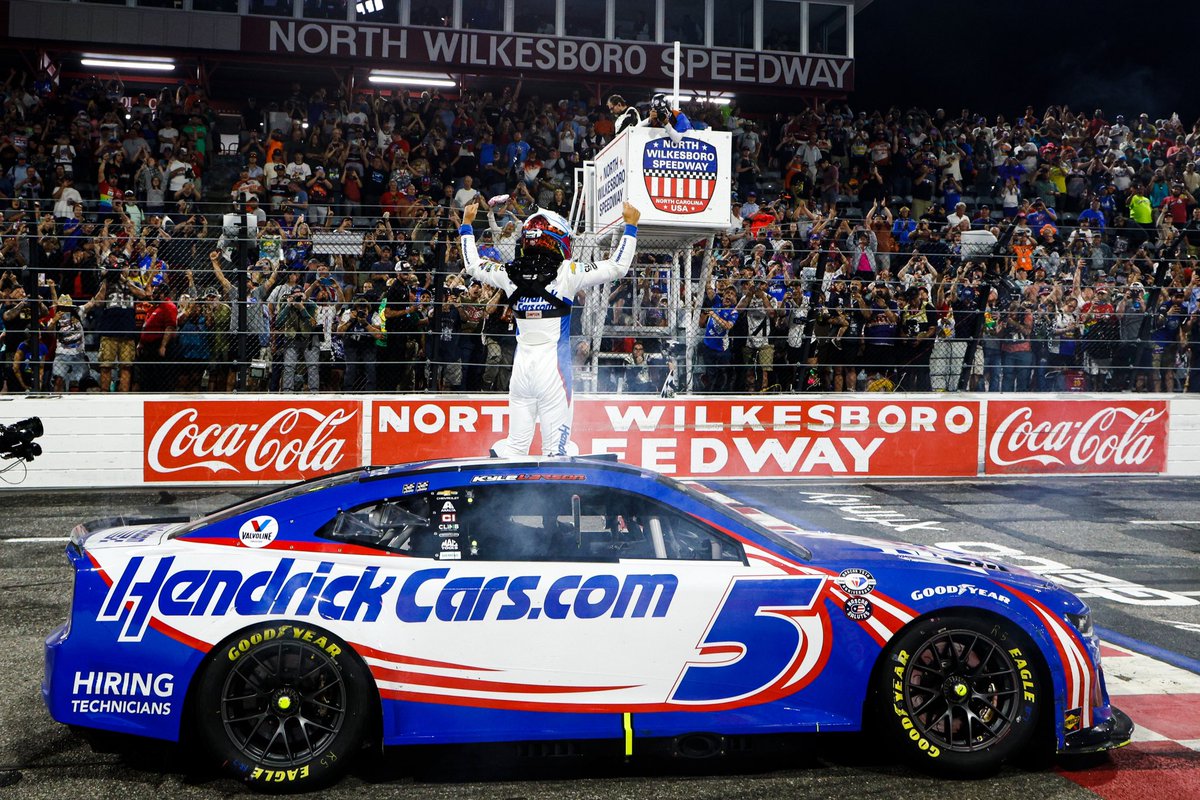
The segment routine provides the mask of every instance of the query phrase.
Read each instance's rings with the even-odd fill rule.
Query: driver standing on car
[[[484,262],[479,256],[471,226],[479,209],[478,202],[465,207],[459,235],[466,271],[476,280],[505,292],[514,315],[517,329],[517,344],[509,388],[509,436],[495,443],[490,452],[497,457],[523,457],[529,453],[535,425],[540,423],[543,453],[548,456],[572,455],[578,450],[570,443],[572,372],[569,334],[572,305],[578,291],[625,277],[634,259],[639,211],[628,203],[623,204],[624,233],[611,258],[584,265],[570,260],[572,233],[569,222],[553,212],[537,210],[525,220],[520,239],[520,256],[508,263]]]

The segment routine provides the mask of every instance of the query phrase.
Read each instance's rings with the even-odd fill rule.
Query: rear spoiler
[[[111,528],[140,525],[181,523],[190,521],[192,517],[175,515],[158,517],[150,516],[115,516],[96,519],[77,524],[70,532],[70,544],[81,550],[83,540],[91,533]]]

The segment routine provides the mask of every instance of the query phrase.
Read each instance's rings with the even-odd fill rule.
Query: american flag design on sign
[[[717,150],[712,144],[696,139],[686,137],[676,144],[668,138],[654,139],[645,145],[643,157],[643,172],[647,192],[654,207],[659,210],[677,214],[697,214],[706,210],[715,191],[718,167]]]

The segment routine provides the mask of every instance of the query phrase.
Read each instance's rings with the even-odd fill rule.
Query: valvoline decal
[[[706,210],[715,191],[718,172],[718,156],[716,146],[696,138],[684,137],[679,143],[665,137],[648,141],[644,147],[642,164],[646,189],[653,205],[658,210],[678,214],[697,214]]]
[[[538,575],[465,576],[447,580],[450,568],[422,569],[405,576],[380,574],[378,566],[346,568],[324,560],[314,567],[298,566],[295,559],[283,557],[273,569],[248,573],[231,569],[175,569],[175,556],[151,559],[139,556],[130,560],[109,591],[97,617],[98,621],[121,623],[118,641],[141,641],[151,618],[244,616],[312,616],[347,622],[376,622],[389,617],[401,623],[507,621],[528,619],[575,620],[666,617],[680,580],[673,574],[567,575],[551,579]]]

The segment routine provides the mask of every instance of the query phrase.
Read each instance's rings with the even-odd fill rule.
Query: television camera
[[[0,459],[11,459],[30,462],[36,457],[42,454],[42,448],[35,440],[43,435],[44,431],[43,425],[39,417],[31,417],[8,425],[0,425]]]

